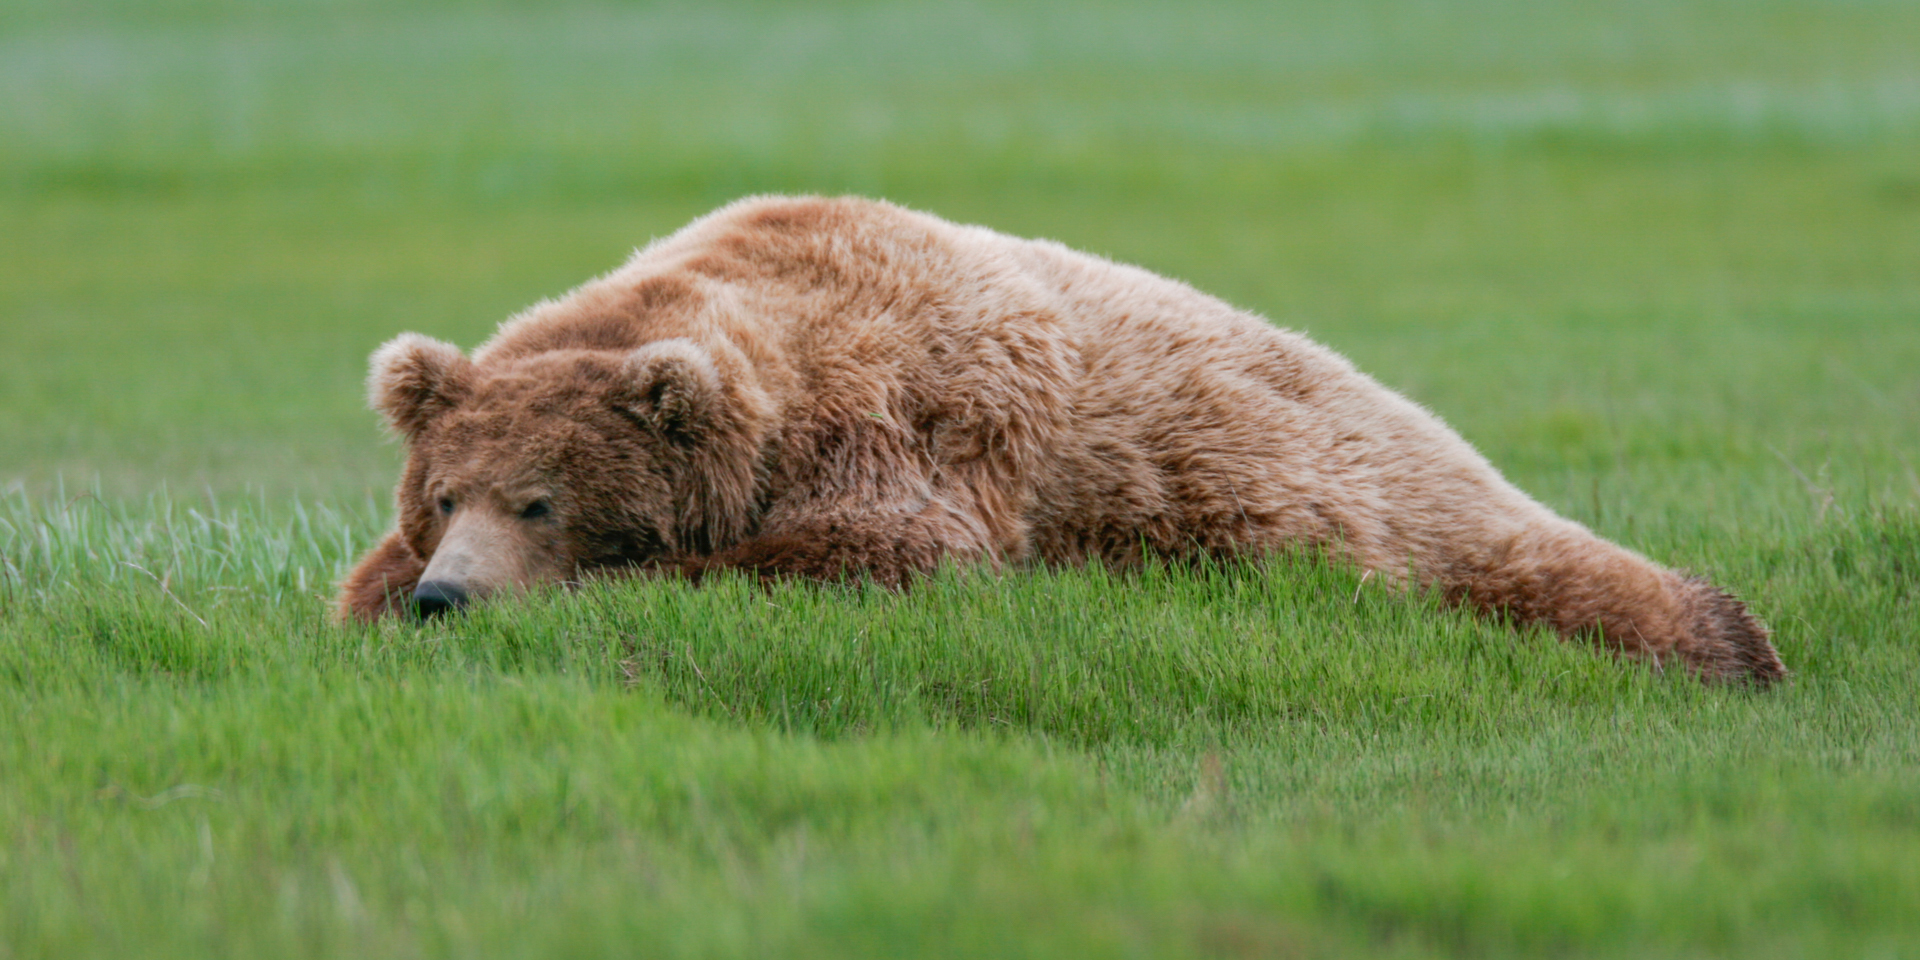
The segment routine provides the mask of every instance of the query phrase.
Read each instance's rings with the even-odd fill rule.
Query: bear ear
[[[720,372],[709,353],[690,340],[678,338],[653,342],[630,353],[623,366],[623,387],[616,401],[630,414],[654,427],[675,443],[691,444],[697,442],[715,422],[722,402],[723,388]]]
[[[368,385],[371,406],[385,415],[389,428],[408,440],[414,438],[433,420],[461,403],[470,394],[473,366],[457,347],[414,333],[406,333],[377,349],[371,357]]]

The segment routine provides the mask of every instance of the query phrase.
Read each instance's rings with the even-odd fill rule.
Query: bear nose
[[[449,581],[425,581],[418,585],[413,595],[417,615],[424,620],[460,608],[469,600],[469,593],[460,585]]]

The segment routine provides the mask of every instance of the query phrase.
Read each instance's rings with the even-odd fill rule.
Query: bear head
[[[754,522],[760,439],[770,406],[740,352],[727,344],[702,344],[686,339],[663,339],[629,351],[554,350],[495,364],[475,363],[450,344],[406,333],[373,354],[369,384],[370,401],[409,448],[397,495],[401,536],[425,567],[413,600],[422,615],[437,613],[485,595],[553,582],[573,582],[606,568],[642,566],[717,550],[745,536]]]

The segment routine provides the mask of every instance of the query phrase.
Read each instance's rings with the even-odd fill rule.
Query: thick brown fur
[[[453,347],[409,333],[375,353],[370,392],[411,453],[398,490],[398,527],[344,582],[342,613],[365,619],[404,609],[422,578],[479,594],[610,569],[742,570],[766,576],[863,577],[898,586],[946,561],[1136,564],[1144,555],[1256,555],[1304,545],[1324,549],[1392,580],[1426,586],[1496,615],[1599,640],[1624,655],[1685,666],[1704,677],[1769,682],[1786,675],[1763,627],[1731,596],[1597,537],[1520,493],[1435,416],[1362,374],[1335,353],[1171,280],[1041,241],[1022,240],[861,199],[757,198],[730,205],[645,248],[617,271],[513,318],[469,360]]]

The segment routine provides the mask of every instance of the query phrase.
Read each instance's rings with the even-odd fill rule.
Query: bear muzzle
[[[413,594],[414,611],[419,619],[427,619],[460,609],[469,601],[470,596],[467,590],[459,584],[447,581],[424,581],[418,585]]]
[[[532,543],[522,528],[527,525],[499,510],[478,507],[462,510],[453,517],[430,559],[412,596],[414,612],[423,619],[454,611],[496,594],[517,594],[537,583],[560,580],[564,572],[541,544]]]

